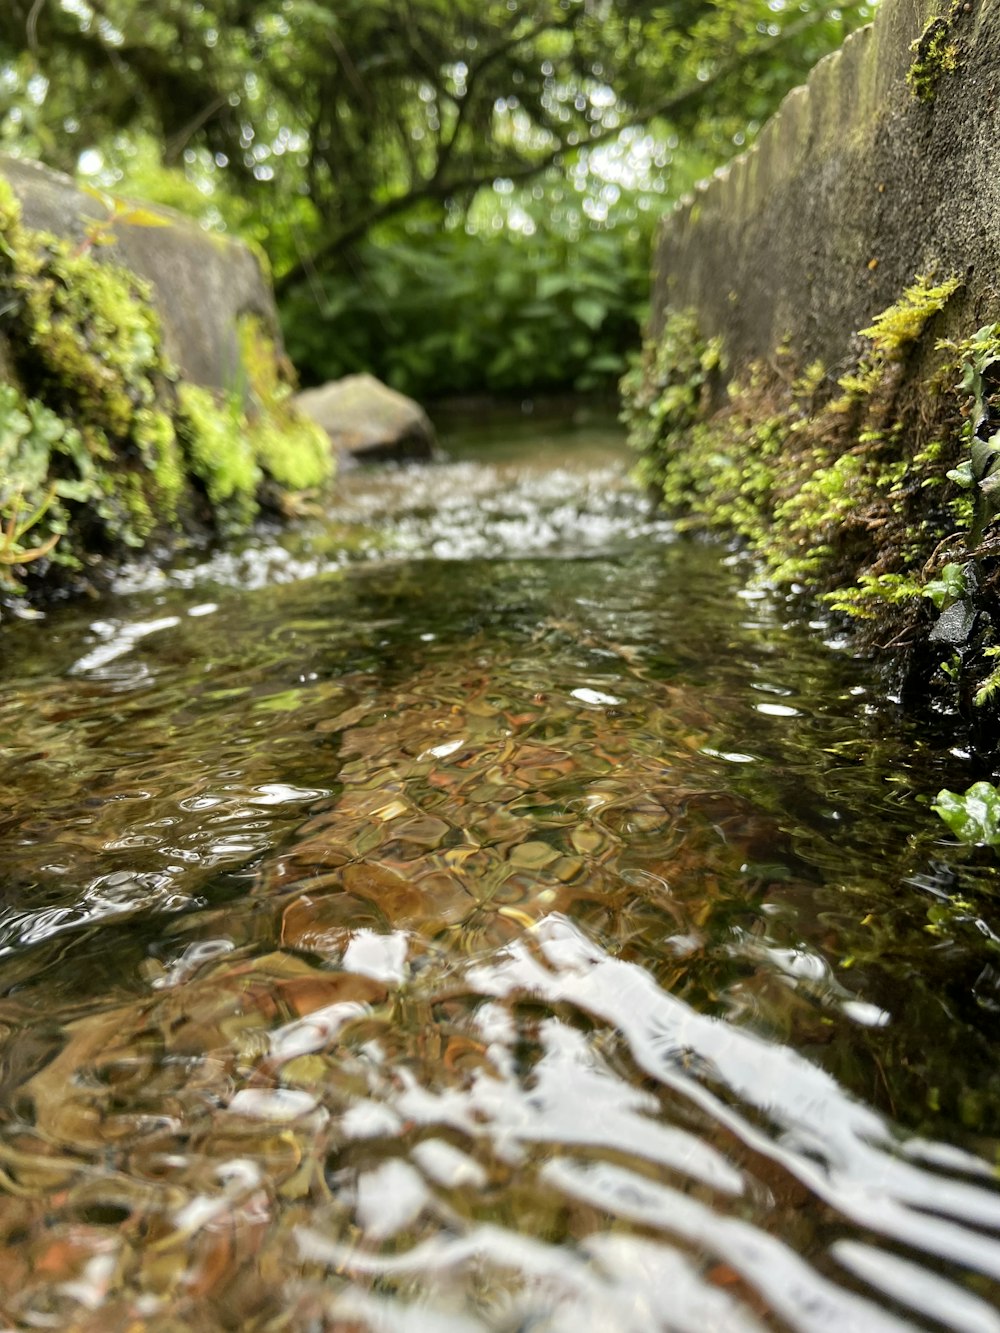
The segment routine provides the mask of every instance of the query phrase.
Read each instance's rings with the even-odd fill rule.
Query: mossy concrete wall
[[[694,308],[703,333],[724,336],[726,360],[731,374],[788,340],[799,365],[818,358],[833,372],[853,358],[862,346],[854,334],[895,301],[916,274],[958,275],[965,283],[948,312],[968,331],[1000,316],[1000,6],[991,0],[882,0],[875,21],[816,67],[806,86],[792,92],[749,150],[663,220],[654,257],[653,334],[659,333],[668,308]],[[946,23],[945,42],[957,51],[957,70],[942,72],[930,99],[918,100],[905,77],[917,57],[911,47],[935,13]]]
[[[165,353],[187,381],[226,392],[243,384],[238,328],[241,315],[254,315],[269,336],[279,342],[278,319],[271,285],[255,255],[242,244],[206,232],[197,223],[171,210],[153,207],[170,225],[162,227],[144,227],[112,222],[108,228],[114,243],[94,248],[91,253],[127,268],[151,284],[163,329]],[[71,178],[33,162],[0,155],[0,176],[6,178],[20,201],[23,223],[31,229],[54,234],[73,243],[85,242],[89,230],[108,218],[101,202],[77,187]]]

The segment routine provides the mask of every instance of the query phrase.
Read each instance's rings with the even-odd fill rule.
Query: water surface
[[[628,485],[621,444],[611,432],[505,428],[452,442],[449,462],[344,475],[336,505],[283,536],[263,531],[241,550],[192,556],[164,574],[128,573],[113,596],[0,628],[0,1311],[10,1328],[172,1330],[760,1330],[1000,1329],[998,876],[990,855],[954,846],[923,798],[971,779],[943,734],[896,716],[872,667],[853,659],[830,624],[803,621],[724,547],[678,538]]]

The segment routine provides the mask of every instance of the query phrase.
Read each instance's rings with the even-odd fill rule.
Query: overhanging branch
[[[835,7],[841,12],[859,8],[864,0],[851,0],[839,5],[830,4],[803,17],[785,27],[780,34],[755,49],[721,62],[706,81],[694,81],[667,95],[631,109],[614,127],[605,127],[588,135],[582,142],[571,143],[562,136],[548,152],[527,160],[521,157],[472,165],[454,176],[443,170],[452,156],[454,144],[447,143],[447,156],[426,179],[393,197],[359,211],[277,279],[275,285],[279,297],[310,275],[322,270],[329,260],[352,245],[377,225],[402,214],[424,202],[445,199],[485,187],[501,176],[521,184],[542,174],[557,163],[617,138],[624,130],[644,125],[655,119],[670,118],[707,99],[713,90],[737,73],[749,71],[773,58],[774,50],[801,37],[806,31],[824,21]]]

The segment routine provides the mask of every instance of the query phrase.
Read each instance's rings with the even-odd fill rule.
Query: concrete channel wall
[[[693,308],[706,335],[723,335],[731,373],[787,342],[800,365],[817,358],[834,371],[859,349],[854,333],[892,303],[917,274],[958,275],[966,283],[948,311],[967,333],[1000,314],[1000,0],[973,0],[951,6],[951,0],[882,0],[875,20],[817,66],[806,85],[792,92],[749,150],[663,219],[655,252],[652,333],[659,333],[667,309]],[[936,14],[946,26],[945,41],[957,51],[957,69],[943,72],[930,99],[917,99],[905,77],[917,58],[913,45]]]

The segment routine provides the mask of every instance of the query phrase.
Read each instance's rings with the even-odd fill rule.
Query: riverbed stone
[[[241,317],[252,316],[280,350],[278,318],[270,282],[255,254],[244,244],[205,230],[197,222],[173,210],[143,202],[141,208],[161,216],[168,225],[148,227],[111,222],[106,231],[112,243],[92,246],[90,254],[128,269],[150,283],[163,329],[165,351],[185,381],[228,393],[245,383],[238,331]],[[108,220],[107,209],[69,177],[33,161],[0,155],[0,175],[8,181],[20,201],[23,223],[30,229],[52,233],[75,244],[86,244],[89,230]]]
[[[433,456],[435,441],[434,429],[426,413],[415,401],[381,383],[376,377],[366,373],[349,376],[303,392],[294,400],[297,408],[326,430],[338,454],[361,462],[394,460],[427,460]]]

